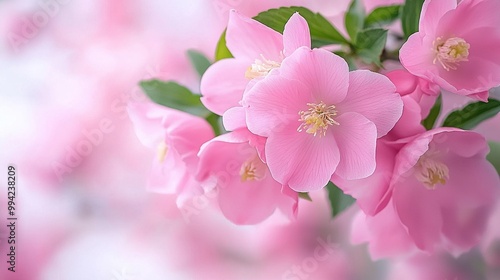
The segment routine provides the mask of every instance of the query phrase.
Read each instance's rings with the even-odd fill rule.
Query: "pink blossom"
[[[384,76],[364,70],[349,72],[347,64],[343,59],[325,50],[317,49],[300,48],[291,56],[284,60],[279,72],[258,83],[246,93],[242,102],[246,109],[247,124],[250,131],[267,139],[265,150],[266,159],[272,175],[277,181],[298,191],[307,191],[320,189],[328,182],[333,173],[345,179],[358,179],[371,175],[375,169],[375,153],[376,139],[386,134],[401,116],[402,106],[401,98],[395,91],[394,85]]]
[[[372,259],[377,260],[383,258],[407,256],[417,252],[417,248],[401,222],[397,214],[392,200],[390,200],[385,208],[383,208],[376,216],[369,216],[360,210],[352,220],[351,237],[352,244],[357,244],[368,243],[368,248]]]
[[[457,94],[469,96],[476,99],[486,100],[488,95],[487,90],[500,84],[500,56],[498,52],[500,45],[500,17],[496,14],[500,9],[500,2],[496,0],[463,0],[457,5],[457,0],[431,0],[424,3],[420,20],[419,32],[413,34],[403,46],[400,52],[400,58],[402,63],[408,71],[417,76],[437,84],[444,89]]]
[[[310,48],[311,41],[307,22],[297,13],[292,16],[285,26],[283,35],[257,21],[246,17],[233,10],[230,14],[226,35],[227,46],[235,58],[221,60],[211,66],[203,76],[201,83],[202,102],[210,110],[220,115],[230,108],[238,106],[244,91],[250,81],[256,81],[264,77],[275,68],[279,68],[284,58],[293,53],[298,47],[305,46]]]
[[[149,180],[148,187],[151,191],[169,194],[174,194],[178,195],[177,204],[181,205],[189,198],[204,193],[200,183],[194,179],[194,175],[198,162],[197,154],[202,144],[214,137],[212,129],[206,121],[198,117],[179,111],[151,103],[130,103],[128,109],[129,115],[133,123],[138,137],[143,144],[148,147],[156,150],[156,156],[153,161],[151,174]]]
[[[402,96],[406,96],[410,97],[416,101],[420,107],[421,119],[425,119],[428,115],[435,102],[441,91],[439,86],[425,79],[415,76],[404,69],[397,69],[384,74],[395,84],[398,94],[399,92]]]
[[[448,128],[440,128],[423,133],[408,144],[403,147],[396,157],[394,175],[392,180],[393,196],[394,205],[398,216],[418,248],[425,251],[432,252],[439,246],[453,253],[461,253],[477,245],[484,232],[491,211],[498,197],[498,188],[500,181],[495,169],[485,158],[489,150],[488,146],[484,138],[477,133]]]
[[[197,175],[198,180],[207,181],[211,179],[215,180],[218,201],[222,213],[231,221],[237,224],[255,224],[261,222],[271,215],[278,208],[291,219],[296,215],[298,195],[287,187],[283,186],[272,178],[266,165],[259,157],[254,141],[256,136],[244,129],[241,129],[215,138],[203,145],[199,153],[200,159]]]

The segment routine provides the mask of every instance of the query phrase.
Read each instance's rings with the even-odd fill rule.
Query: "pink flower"
[[[419,32],[413,34],[403,46],[400,52],[400,58],[402,63],[408,71],[417,76],[437,84],[444,89],[451,92],[469,96],[481,100],[487,100],[488,90],[500,84],[500,37],[500,18],[497,14],[500,9],[500,2],[496,0],[463,0],[457,5],[457,0],[428,0],[424,4],[420,20]]]
[[[422,78],[413,75],[404,69],[400,69],[392,71],[385,74],[395,85],[398,93],[399,93],[403,96],[407,96],[412,98],[417,102],[421,109],[421,119],[425,119],[428,115],[435,102],[441,91],[439,86]]]
[[[254,20],[241,15],[232,9],[230,16],[226,36],[227,46],[235,58],[221,60],[210,67],[203,76],[201,83],[202,102],[210,110],[220,115],[230,108],[238,106],[247,85],[251,81],[256,81],[264,77],[275,68],[279,68],[284,58],[292,54],[298,47],[305,46],[310,47],[311,41],[307,22],[297,13],[290,18],[285,27],[283,35],[264,25]]]
[[[401,116],[402,108],[401,98],[395,91],[394,85],[384,76],[364,70],[349,72],[347,64],[343,59],[325,50],[318,49],[312,50],[304,47],[295,51],[293,55],[284,60],[279,71],[258,83],[245,94],[242,104],[246,107],[246,119],[249,130],[253,133],[267,138],[265,149],[266,160],[272,175],[279,182],[297,191],[307,191],[320,189],[326,185],[333,173],[345,179],[358,179],[371,175],[375,169],[375,153],[376,139],[386,134]]]
[[[351,242],[354,244],[368,243],[369,252],[372,259],[377,260],[382,258],[408,256],[418,252],[417,248],[399,218],[394,207],[393,201],[391,199],[385,208],[382,209],[377,215],[373,216],[366,215],[364,212],[359,211],[352,221],[351,236]]]
[[[204,181],[215,180],[218,195],[217,197],[221,211],[228,219],[236,224],[255,224],[261,222],[271,215],[277,207],[290,218],[295,217],[297,208],[298,195],[287,187],[280,184],[273,179],[266,164],[261,160],[255,147],[256,137],[245,129],[241,129],[215,138],[203,145],[199,153],[200,162],[197,174],[197,178]]]
[[[197,154],[202,144],[214,137],[212,129],[208,123],[203,119],[183,112],[160,106],[152,103],[130,103],[128,109],[129,115],[133,123],[139,140],[146,146],[156,150],[156,157],[153,161],[151,174],[149,179],[148,186],[149,190],[156,192],[170,194],[174,194],[178,195],[177,203],[180,206],[188,199],[203,193],[200,183],[194,177],[198,162]]]
[[[432,253],[438,246],[443,247],[453,253],[459,253],[467,250],[478,243],[484,232],[488,218],[498,198],[498,189],[500,182],[497,172],[485,158],[489,150],[488,146],[484,138],[477,133],[448,128],[442,128],[425,132],[403,147],[396,157],[394,172],[392,182],[394,207],[401,221],[418,248]]]

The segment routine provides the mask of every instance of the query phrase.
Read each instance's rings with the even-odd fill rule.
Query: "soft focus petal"
[[[246,116],[245,109],[242,107],[235,107],[228,109],[223,115],[223,124],[224,128],[228,131],[233,131],[242,128],[246,128],[246,121],[245,114]]]
[[[398,182],[394,187],[393,195],[394,199],[394,203],[399,217],[404,225],[408,228],[408,232],[419,249],[430,252],[434,252],[437,241],[440,240],[441,230],[443,223],[443,218],[440,214],[440,208],[436,198],[433,195],[430,190],[426,189],[424,185],[412,176],[410,176]]]
[[[225,217],[236,224],[255,224],[261,222],[271,215],[275,210],[277,205],[276,201],[282,196],[281,191],[281,185],[272,179],[268,173],[269,178],[263,181],[258,181],[241,183],[239,176],[232,181],[224,188],[220,188],[218,199],[220,208]]]

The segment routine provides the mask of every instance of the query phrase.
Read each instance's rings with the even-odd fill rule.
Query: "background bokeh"
[[[229,10],[233,8],[250,17],[271,7],[303,5],[322,13],[342,30],[342,18],[349,1],[295,0],[145,0],[141,1],[123,0],[0,0],[0,175],[0,247],[0,279],[15,280],[54,280],[235,279],[380,279],[397,278],[401,271],[411,271],[411,263],[397,264],[393,270],[387,261],[371,261],[364,246],[349,245],[350,221],[359,209],[353,207],[334,220],[330,220],[330,211],[326,193],[322,191],[312,194],[313,202],[300,200],[298,220],[291,223],[274,216],[264,223],[256,226],[235,226],[222,217],[213,201],[204,202],[195,215],[188,218],[177,209],[174,197],[146,192],[145,187],[154,153],[139,143],[126,111],[127,102],[147,100],[137,85],[139,81],[152,78],[176,81],[199,93],[199,77],[189,61],[185,51],[194,49],[213,59],[216,43],[226,25]],[[16,196],[17,232],[16,273],[7,271],[7,215],[5,183],[9,164],[17,169],[17,192]],[[500,125],[499,117],[480,127],[490,140],[500,141],[500,132],[488,128]],[[449,110],[464,105],[464,99],[445,96],[445,106]],[[490,234],[491,240],[500,235],[498,230]],[[377,1],[389,4],[402,1]],[[376,1],[367,1],[369,9]],[[426,259],[414,262],[430,262]]]

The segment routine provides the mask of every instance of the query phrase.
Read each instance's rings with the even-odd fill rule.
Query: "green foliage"
[[[401,5],[393,5],[389,6],[385,6],[379,7],[374,10],[365,18],[364,25],[365,28],[374,27],[381,27],[393,23],[400,16],[400,12],[402,7]]]
[[[210,60],[205,56],[201,53],[194,50],[189,50],[188,49],[187,54],[192,64],[195,68],[200,77],[202,76],[211,64]]]
[[[352,205],[355,201],[351,196],[344,194],[342,190],[341,190],[335,185],[331,182],[329,182],[326,187],[329,193],[329,198],[331,207],[331,211],[332,217],[335,217],[347,208]]]
[[[312,201],[312,199],[309,194],[310,193],[303,192],[299,192],[298,194],[299,198],[309,201]]]
[[[227,58],[232,58],[233,56],[229,49],[227,48],[225,36],[226,36],[226,31],[224,31],[221,35],[221,36],[217,44],[215,54],[215,61],[218,61]]]
[[[365,17],[364,7],[362,5],[361,0],[353,0],[351,3],[349,8],[345,16],[345,26],[348,33],[353,43],[356,44],[358,38],[358,34],[363,28]]]
[[[364,30],[358,33],[355,47],[355,51],[358,56],[366,63],[374,63],[379,66],[381,65],[380,57],[385,47],[386,42],[387,38],[387,30],[378,28],[373,28]]]
[[[442,103],[442,97],[440,94],[435,103],[431,109],[429,114],[426,119],[425,118],[422,122],[422,124],[427,130],[431,130],[434,126],[437,119],[438,118],[441,111]]]
[[[455,127],[463,129],[472,129],[485,120],[493,117],[500,112],[500,101],[490,98],[487,103],[481,102],[477,102],[470,104],[466,106],[462,109],[454,111],[448,115],[443,124],[443,126],[448,127]]]
[[[490,148],[490,152],[487,157],[487,158],[493,165],[496,169],[499,174],[500,174],[500,143],[498,142],[490,142],[489,144]]]
[[[276,9],[272,9],[259,13],[254,19],[275,30],[278,32],[283,33],[284,29],[286,23],[294,13],[298,12],[308,23],[310,30],[313,48],[331,44],[348,44],[348,42],[334,26],[326,19],[318,13],[315,13],[306,8],[292,6],[294,7],[283,7]]]
[[[204,118],[210,123],[216,135],[220,135],[223,130],[221,123],[220,116],[216,115],[212,113],[204,107],[200,100],[200,95],[193,93],[187,88],[174,82],[166,82],[154,79],[153,80],[141,81],[140,86],[149,98],[154,102],[158,104]]]
[[[402,9],[402,27],[405,37],[408,38],[412,34],[419,30],[419,21],[424,0],[406,0],[404,5]]]

